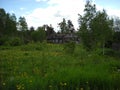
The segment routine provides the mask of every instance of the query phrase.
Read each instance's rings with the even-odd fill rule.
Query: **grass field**
[[[35,44],[31,44],[20,46],[13,47],[7,46],[0,46],[0,90],[120,90],[120,58],[105,56],[100,55],[94,52],[88,52],[83,49],[80,45],[76,45],[75,51],[71,54],[64,52],[64,48],[63,50],[64,45],[52,44],[48,44],[44,43],[42,44],[39,43]]]

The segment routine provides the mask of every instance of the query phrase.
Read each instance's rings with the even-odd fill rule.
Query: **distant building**
[[[120,43],[113,43],[112,45],[112,49],[119,51],[120,51]]]
[[[73,42],[79,43],[80,41],[80,40],[77,35],[76,35],[72,33],[70,34],[51,34],[51,35],[47,37],[47,41],[51,43],[65,43],[71,41],[75,41]]]
[[[47,42],[52,43],[65,43],[71,41],[75,41],[73,42],[79,43],[80,41],[79,37],[75,34],[75,30],[73,26],[70,27],[68,31],[63,33],[64,32],[58,33],[56,33],[52,27],[53,26],[44,25],[44,28],[46,32],[46,38]]]

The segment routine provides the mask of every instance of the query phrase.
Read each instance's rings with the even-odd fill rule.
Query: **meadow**
[[[34,44],[29,44],[25,45],[12,47],[13,46],[0,46],[0,90],[120,90],[120,58],[112,56],[104,55],[99,54],[98,51],[88,52],[80,45],[76,45],[75,49],[73,53],[65,52],[63,44],[57,44],[37,43],[32,43]]]

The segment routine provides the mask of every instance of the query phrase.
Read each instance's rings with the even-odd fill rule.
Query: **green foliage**
[[[116,32],[120,32],[120,17],[115,17],[114,20],[114,31]]]
[[[3,34],[10,36],[15,36],[16,30],[17,32],[16,23],[16,18],[15,14],[10,15],[8,12],[6,15],[6,20],[5,31],[4,29],[5,33]]]
[[[27,22],[26,21],[25,17],[19,17],[18,26],[20,31],[24,31],[28,30]]]
[[[80,58],[78,59],[83,60],[87,58],[86,56],[88,56],[89,52],[84,48],[82,44],[76,44],[75,53],[74,51],[74,56]]]
[[[60,30],[61,28],[61,33],[66,33],[67,31],[67,26],[65,18],[62,19],[64,20],[60,23],[59,24]]]
[[[40,51],[46,49],[47,49],[47,47],[46,43],[42,42],[44,43],[39,43],[39,42],[35,44],[34,43],[30,43],[26,45],[22,46],[21,45],[21,50],[26,51],[37,51],[35,50]]]
[[[23,42],[19,37],[15,37],[10,40],[10,45],[13,46],[18,46],[23,44]]]
[[[4,9],[0,8],[0,37],[4,35],[5,25],[4,25],[6,21],[6,13]]]
[[[44,27],[37,27],[39,28],[35,31],[31,33],[32,39],[36,42],[44,42],[42,41],[46,40],[46,34],[44,29],[42,28]]]
[[[4,9],[0,9],[0,37],[6,36],[10,36],[8,37],[13,36],[14,36],[16,31],[17,31],[16,24],[16,18],[15,14],[12,14],[12,15],[8,13],[6,13]]]
[[[93,46],[94,44],[94,43],[92,39],[91,31],[90,24],[93,18],[95,17],[96,9],[95,5],[92,5],[90,1],[87,1],[86,5],[85,6],[84,12],[85,12],[84,16],[79,15],[79,19],[78,19],[80,30],[79,28],[79,33],[83,44],[86,49],[88,50],[93,48],[92,44]]]
[[[7,37],[3,37],[1,38],[0,39],[0,45],[9,46],[18,46],[23,45],[23,41],[18,37],[13,37],[11,38]]]
[[[95,5],[92,5],[90,1],[86,1],[88,2],[86,3],[84,11],[86,13],[83,16],[79,15],[80,16],[78,21],[79,21],[80,26],[79,33],[82,40],[82,42],[84,46],[87,50],[92,50],[97,48],[101,48],[102,47],[103,49],[103,53],[104,51],[105,42],[112,39],[113,31],[112,32],[113,24],[113,20],[110,20],[108,17],[107,13],[106,13],[104,9],[101,13],[101,11],[96,11],[96,9]]]
[[[75,49],[75,42],[71,41],[69,42],[64,44],[64,51],[69,54],[73,54]]]
[[[105,55],[107,55],[113,57],[119,58],[120,56],[120,51],[118,51],[108,48],[106,48],[105,51]]]
[[[120,62],[118,57],[118,59],[113,57],[105,56],[100,55],[96,53],[90,53],[85,50],[81,45],[76,45],[76,48],[74,54],[72,56],[65,53],[61,50],[63,47],[62,45],[52,44],[47,44],[44,42],[43,44],[41,43],[34,44],[36,43],[15,47],[11,47],[7,49],[1,49],[2,48],[0,45],[0,61],[1,59],[0,68],[0,76],[1,74],[0,83],[0,89],[3,90],[23,89],[28,90],[35,90],[33,89],[40,90],[38,89],[45,90],[82,90],[80,89],[87,90],[119,90],[120,88],[119,84],[120,82],[120,75],[119,68]],[[46,51],[46,48],[39,50],[36,48],[43,47],[46,45],[48,47]],[[27,48],[26,50],[23,48]]]
[[[5,45],[5,43],[8,39],[8,37],[6,36],[2,37],[0,39],[0,45]]]
[[[115,32],[113,38],[113,42],[119,43],[120,41],[120,32]]]
[[[10,38],[6,36],[5,36],[1,38],[0,39],[0,45],[11,46],[18,46],[23,44],[23,41],[18,37],[14,37]]]
[[[96,17],[91,21],[91,24],[92,34],[94,38],[94,41],[96,44],[99,43],[102,45],[103,43],[104,45],[107,40],[111,40],[112,38],[112,32],[113,34],[112,28],[113,24],[112,26],[112,20],[109,19],[105,11],[103,10],[101,13],[100,11],[96,13]]]
[[[61,30],[60,32],[64,34],[69,33],[73,33],[74,29],[74,25],[73,25],[71,20],[68,20],[67,23],[64,17],[63,20],[63,21],[58,24]]]

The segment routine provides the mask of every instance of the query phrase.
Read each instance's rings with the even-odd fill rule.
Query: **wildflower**
[[[20,90],[24,89],[24,84],[18,84],[20,85],[16,85],[17,89],[18,90]]]
[[[17,86],[17,90],[20,90],[21,89],[21,85],[17,85],[16,88]]]
[[[88,84],[88,81],[85,83]]]
[[[7,84],[3,83],[4,86]]]
[[[53,87],[51,86],[53,85],[49,85],[49,88]]]
[[[32,83],[32,80],[28,81],[31,83]]]
[[[83,90],[83,88],[80,88],[80,90]]]
[[[64,83],[64,86],[68,85],[66,84],[68,83]]]
[[[68,83],[64,83],[60,82],[61,87],[62,86],[66,86],[67,84]]]

